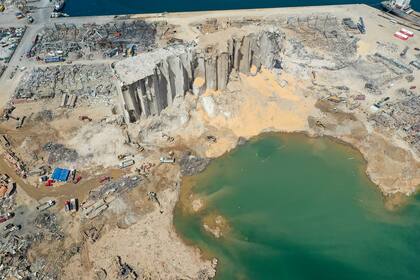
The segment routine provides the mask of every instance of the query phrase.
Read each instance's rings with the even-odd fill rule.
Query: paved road
[[[49,0],[41,0],[31,4],[36,7],[31,14],[34,19],[34,23],[27,26],[26,31],[8,64],[7,68],[0,79],[0,107],[3,107],[9,99],[17,85],[19,79],[10,79],[11,73],[22,67],[26,67],[30,66],[31,62],[25,59],[26,53],[32,45],[32,41],[45,24],[51,20],[50,15],[53,9]],[[5,23],[3,19],[0,23],[3,26],[24,26],[25,22],[25,19],[17,20],[14,16],[14,10],[11,9],[8,14],[5,15],[6,21]],[[16,75],[20,75],[22,73],[16,73]]]

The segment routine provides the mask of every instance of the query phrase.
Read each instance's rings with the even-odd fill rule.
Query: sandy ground
[[[213,275],[214,271],[210,262],[205,262],[200,260],[200,254],[198,250],[191,247],[186,247],[173,230],[172,219],[173,217],[171,213],[177,199],[176,191],[171,190],[167,190],[160,193],[160,199],[162,200],[164,215],[157,209],[140,219],[128,229],[115,229],[104,234],[95,245],[87,244],[85,250],[87,250],[94,268],[105,268],[108,272],[113,265],[109,252],[113,255],[121,256],[123,260],[132,266],[143,278],[148,279],[176,279],[194,277],[198,277],[200,270],[204,270],[208,271],[209,275]],[[68,267],[69,273],[65,275],[65,279],[92,279],[92,274],[87,274],[81,277],[74,275],[73,266]],[[85,267],[79,267],[82,273]]]
[[[173,224],[173,210],[178,199],[179,187],[179,168],[166,168],[162,166],[160,171],[170,176],[163,182],[160,178],[153,179],[147,187],[155,190],[161,188],[158,198],[161,206],[157,207],[152,202],[144,200],[144,190],[133,191],[130,196],[131,203],[123,203],[119,206],[112,205],[112,223],[116,223],[117,227],[112,227],[103,234],[96,243],[86,242],[81,255],[75,256],[65,270],[64,279],[92,279],[97,271],[103,269],[107,271],[108,277],[117,278],[113,257],[118,256],[135,270],[140,279],[208,279],[203,276],[213,277],[215,272],[214,261],[202,260],[200,251],[196,248],[186,246],[176,233]],[[156,186],[164,183],[166,186]]]

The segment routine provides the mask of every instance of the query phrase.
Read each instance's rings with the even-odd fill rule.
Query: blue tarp
[[[62,168],[55,168],[55,169],[52,174],[52,179],[58,181],[64,182],[67,181],[68,178],[70,173],[70,170]]]

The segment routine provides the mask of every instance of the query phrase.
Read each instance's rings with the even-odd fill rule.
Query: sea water
[[[420,279],[420,197],[412,197],[405,205],[391,211],[386,208],[380,191],[365,175],[366,165],[361,155],[350,147],[326,138],[312,138],[296,134],[270,134],[257,138],[212,162],[203,173],[185,179],[182,188],[187,189],[204,202],[205,208],[198,212],[186,211],[184,205],[191,203],[188,195],[183,195],[175,211],[175,226],[179,234],[188,244],[200,247],[206,257],[215,257],[219,259],[217,279],[376,279],[380,280],[389,279]],[[216,238],[203,228],[203,220],[212,215],[221,215],[227,222],[228,226],[222,237]]]
[[[182,0],[173,1],[173,0],[148,1],[144,0],[66,0],[64,12],[72,16],[82,16],[105,15],[122,14],[145,13],[176,12],[199,11],[237,9],[268,8],[303,6],[328,5],[353,4],[358,4],[362,3],[374,6],[379,6],[380,1],[370,0],[359,1],[349,0],[258,0],[204,0],[200,1]],[[412,7],[419,11],[420,2],[419,0],[412,1]]]

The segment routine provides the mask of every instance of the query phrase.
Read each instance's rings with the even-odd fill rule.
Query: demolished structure
[[[161,49],[119,62],[114,65],[114,70],[121,83],[119,90],[123,100],[124,116],[127,122],[136,122],[143,116],[157,115],[164,109],[171,104],[176,97],[182,97],[188,90],[197,95],[201,95],[207,90],[222,90],[226,88],[232,71],[246,75],[255,74],[263,67],[270,69],[280,60],[281,45],[283,37],[281,33],[264,31],[257,34],[252,33],[240,38],[232,38],[227,42],[225,50],[209,47],[204,50],[197,50],[189,46],[178,46]]]

